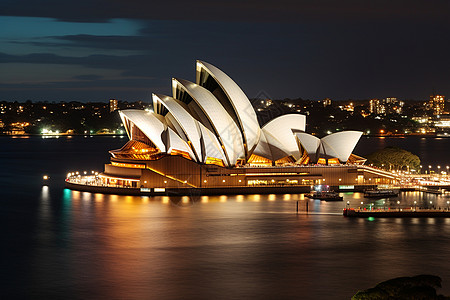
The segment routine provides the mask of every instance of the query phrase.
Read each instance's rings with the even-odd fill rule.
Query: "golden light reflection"
[[[276,199],[276,195],[275,194],[271,194],[268,196],[268,200],[271,201],[275,201]]]
[[[110,198],[111,202],[117,202],[118,200],[118,195],[110,195]]]
[[[171,199],[167,196],[163,196],[162,199],[162,203],[165,204],[169,204],[170,200]]]
[[[226,202],[227,200],[227,196],[223,195],[219,197],[221,203],[222,202]]]
[[[209,199],[209,197],[207,196],[202,196],[201,199],[201,203],[208,203]]]
[[[283,194],[283,199],[284,201],[288,201],[291,200],[291,195],[289,194],[285,194],[284,196]]]
[[[186,204],[190,202],[190,198],[188,196],[184,196],[181,198],[182,202],[182,203]]]
[[[125,202],[128,203],[132,203],[133,201],[133,197],[131,196],[126,196],[125,198]]]
[[[82,192],[81,199],[85,201],[93,200],[92,199],[92,194],[88,192]]]
[[[148,196],[144,196],[140,199],[142,199],[142,203],[148,203],[149,201],[149,197]]]
[[[361,193],[353,193],[353,198],[356,199],[361,199]]]
[[[239,202],[243,202],[245,197],[243,196],[245,195],[237,195],[236,197],[236,201]]]
[[[299,196],[299,200],[305,200],[305,198],[304,194],[300,194]]]
[[[78,191],[72,190],[72,195],[73,199],[77,199],[78,201],[80,198],[80,194],[82,194]]]
[[[99,193],[95,193],[94,196],[94,200],[97,202],[102,202],[104,199],[104,195]]]
[[[259,202],[261,198],[261,196],[259,195],[253,195],[252,200],[255,202]]]

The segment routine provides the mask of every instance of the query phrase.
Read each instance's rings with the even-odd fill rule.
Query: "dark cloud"
[[[0,83],[0,101],[5,100],[24,100],[28,99],[39,100],[60,100],[69,101],[73,100],[90,101],[104,101],[114,97],[123,100],[139,100],[150,101],[151,92],[166,93],[170,93],[170,80],[162,81],[158,79],[138,78],[131,78],[129,79],[122,79],[112,80],[102,79],[82,81],[78,80],[68,81],[52,81],[41,83]]]
[[[25,40],[8,41],[19,43],[21,47],[54,53],[33,53],[26,55],[0,54],[0,63],[9,63],[82,66],[87,69],[80,74],[97,74],[100,78],[71,75],[73,81],[58,83],[56,79],[48,82],[50,94],[68,89],[81,95],[84,89],[86,95],[109,95],[110,88],[132,97],[143,97],[143,91],[170,93],[170,77],[178,77],[195,81],[195,59],[201,59],[216,65],[228,74],[240,85],[250,98],[257,96],[262,89],[274,98],[297,97],[316,99],[328,97],[335,99],[383,97],[392,96],[401,98],[424,99],[433,90],[449,95],[450,41],[449,18],[441,18],[447,11],[448,1],[435,1],[431,4],[423,1],[331,1],[223,2],[163,2],[153,3],[145,1],[78,1],[76,5],[72,2],[26,1],[0,2],[0,14],[44,16],[65,20],[104,22],[113,18],[133,18],[140,29],[133,35],[116,35],[75,34],[56,36],[47,34]],[[45,94],[44,84],[36,86],[24,85],[25,90],[38,89]],[[4,92],[12,86],[2,88],[2,95],[22,95],[19,88],[8,94]],[[109,70],[120,77],[113,81],[107,81]],[[100,53],[105,54],[81,56],[81,53]],[[176,21],[158,21],[171,18]]]
[[[86,74],[84,75],[78,75],[73,77],[73,79],[84,80],[89,81],[102,79],[104,77],[102,76],[101,76],[93,74]]]
[[[137,50],[146,54],[126,55],[92,55],[84,57],[63,56],[52,54],[32,54],[23,56],[0,54],[0,62],[80,65],[84,67],[119,71],[124,80],[137,77],[156,79],[139,88],[156,91],[163,86],[170,91],[170,77],[178,77],[195,81],[195,59],[202,59],[216,65],[230,75],[243,89],[249,97],[255,97],[262,88],[274,98],[297,97],[316,99],[328,97],[335,99],[363,98],[395,96],[400,98],[423,99],[434,90],[449,94],[450,64],[449,28],[438,23],[406,23],[402,21],[368,22],[314,22],[307,24],[261,24],[239,23],[235,24],[215,23],[205,23],[178,22],[157,26],[153,23],[147,24],[141,32],[142,36],[113,36],[75,35],[56,37],[68,45],[101,49]],[[116,88],[122,86],[117,82]]]
[[[446,21],[450,5],[446,0],[427,1],[415,0],[399,0],[395,1],[387,0],[370,1],[350,0],[341,1],[329,0],[306,1],[288,0],[271,1],[267,0],[253,1],[212,1],[208,0],[194,1],[175,0],[171,1],[159,1],[137,0],[132,1],[118,0],[89,0],[65,1],[43,0],[39,1],[31,0],[2,0],[0,4],[1,15],[19,16],[48,17],[66,21],[89,22],[104,22],[114,18],[121,18],[155,20],[198,20],[221,21],[270,22],[301,22],[305,19],[345,19],[418,18],[432,20],[441,19]]]

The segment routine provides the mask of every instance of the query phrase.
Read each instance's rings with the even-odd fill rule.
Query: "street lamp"
[[[399,212],[400,210],[400,201],[397,201],[398,207]]]
[[[416,207],[417,201],[414,201],[414,211],[416,211]]]

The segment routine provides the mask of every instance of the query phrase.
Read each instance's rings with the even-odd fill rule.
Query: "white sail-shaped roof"
[[[239,125],[242,130],[244,141],[247,145],[248,152],[254,149],[258,142],[260,137],[260,129],[255,110],[254,109],[246,95],[236,83],[225,73],[216,67],[208,63],[201,61],[197,61],[197,66],[196,68],[197,72],[196,81],[199,85],[201,69],[203,69],[214,78],[226,95],[230,103],[231,104],[238,119]]]
[[[273,135],[266,131],[262,130],[258,145],[256,147],[253,152],[253,154],[264,157],[273,161],[275,161],[290,155],[284,148],[284,145],[279,142]]]
[[[208,157],[214,158],[221,159],[225,165],[230,166],[227,162],[227,160],[224,151],[216,137],[210,130],[206,128],[203,124],[199,123],[199,127],[201,132],[203,144],[204,144],[204,148],[202,150],[203,155],[202,159],[204,163]]]
[[[167,137],[166,146],[168,154],[172,153],[173,150],[184,151],[182,152],[187,152],[191,158],[195,161],[197,161],[197,160],[192,150],[185,141],[183,141],[177,133],[170,128],[167,128],[167,133],[166,131]]]
[[[154,100],[161,102],[165,106],[175,119],[192,145],[199,159],[203,162],[200,158],[203,156],[200,142],[201,134],[200,130],[198,127],[198,121],[193,118],[189,112],[187,106],[183,103],[169,96],[153,94],[152,96]]]
[[[299,141],[302,146],[306,151],[311,160],[316,161],[317,161],[317,154],[319,153],[319,149],[321,141],[320,139],[312,135],[305,133],[297,132],[295,134]]]
[[[223,146],[225,151],[225,154],[228,159],[228,165],[236,165],[237,159],[245,157],[245,153],[241,134],[236,124],[224,108],[211,92],[204,88],[194,83],[180,79],[173,79],[173,83],[187,92],[194,100],[205,116],[208,120],[210,124],[203,124],[210,126],[214,129],[215,133]]]
[[[162,135],[166,127],[162,120],[159,119],[154,113],[141,110],[130,109],[128,110],[119,111],[122,120],[128,120],[136,126],[150,139],[161,152],[166,152],[166,147],[162,140]],[[132,133],[128,127],[127,129],[127,133],[130,139],[133,139]],[[124,122],[125,127],[128,122]]]
[[[342,131],[344,132],[339,132],[331,134],[322,138],[321,140],[326,156],[336,157],[342,162],[346,162],[351,154],[353,150],[360,138],[363,132],[357,131]]]
[[[276,118],[264,125],[262,129],[267,138],[267,133],[278,140],[283,146],[283,150],[290,155],[292,155],[297,161],[300,157],[300,153],[296,138],[295,137],[294,132],[299,131],[305,131],[306,123],[306,118],[304,115],[296,114],[286,114]]]

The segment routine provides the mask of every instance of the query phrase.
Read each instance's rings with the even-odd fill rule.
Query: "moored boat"
[[[313,191],[308,194],[304,195],[309,198],[314,199],[329,201],[342,201],[344,197],[340,196],[339,195],[339,194],[333,191]]]

